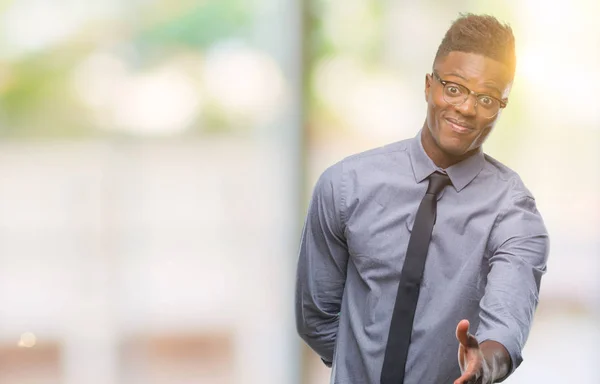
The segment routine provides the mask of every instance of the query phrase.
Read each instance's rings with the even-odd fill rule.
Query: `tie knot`
[[[451,184],[450,177],[449,179],[448,175],[437,172],[435,172],[429,176],[429,183],[426,194],[436,195],[442,191],[444,187]]]

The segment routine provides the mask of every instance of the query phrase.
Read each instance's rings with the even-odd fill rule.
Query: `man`
[[[510,375],[522,361],[521,351],[528,336],[538,299],[541,277],[545,273],[548,250],[548,236],[534,199],[517,174],[481,151],[481,146],[490,133],[507,102],[514,75],[516,59],[512,29],[492,17],[467,14],[455,21],[445,35],[434,60],[432,73],[425,76],[425,97],[428,107],[424,125],[416,137],[349,157],[327,169],[316,184],[303,231],[298,262],[296,292],[296,317],[298,333],[332,370],[332,384],[393,383],[398,384],[485,383],[500,382]]]

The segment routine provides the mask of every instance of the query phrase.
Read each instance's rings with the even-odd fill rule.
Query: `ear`
[[[432,77],[430,74],[426,74],[425,79],[425,101],[428,102],[429,94],[431,90],[432,81]]]

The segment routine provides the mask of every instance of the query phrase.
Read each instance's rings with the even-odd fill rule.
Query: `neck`
[[[443,169],[445,169],[469,157],[478,150],[475,149],[459,156],[449,154],[443,151],[435,141],[430,132],[427,126],[424,126],[421,133],[421,141],[425,152],[435,165]]]

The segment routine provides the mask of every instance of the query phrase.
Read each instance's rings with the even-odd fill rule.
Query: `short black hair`
[[[461,14],[451,25],[438,48],[435,58],[434,63],[454,51],[480,54],[503,63],[508,66],[513,77],[516,66],[515,41],[512,29],[508,24],[502,23],[492,16],[488,15],[477,15],[469,13]]]

